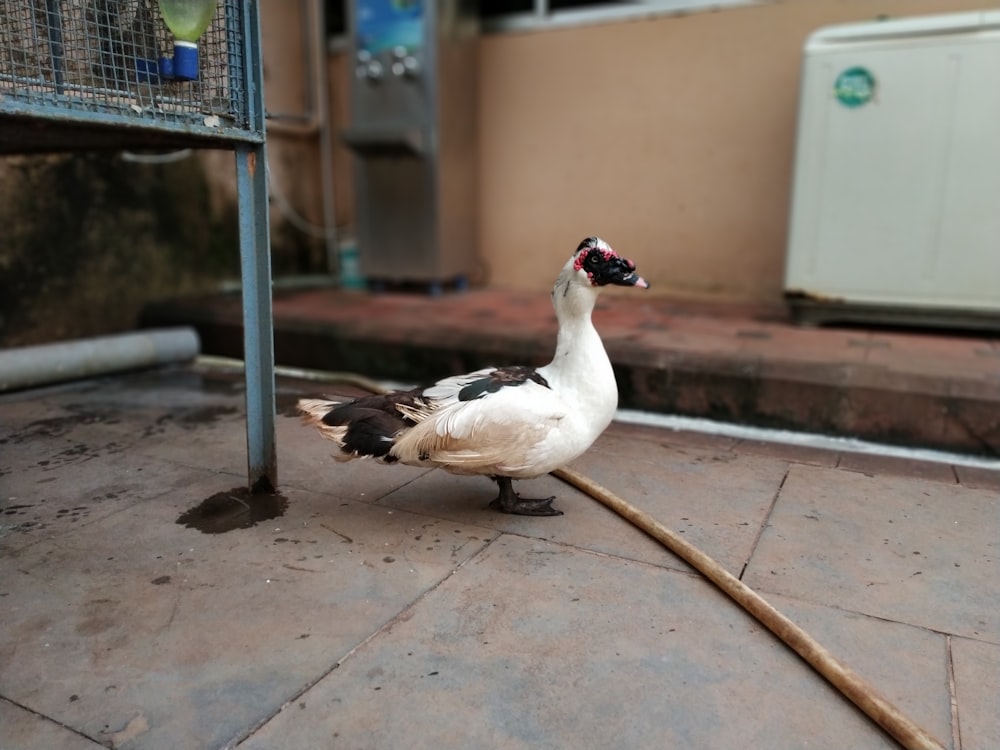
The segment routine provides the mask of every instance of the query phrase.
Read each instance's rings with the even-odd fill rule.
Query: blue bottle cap
[[[199,76],[199,65],[198,48],[197,43],[175,40],[173,65],[174,71],[173,79],[190,81],[197,80]]]

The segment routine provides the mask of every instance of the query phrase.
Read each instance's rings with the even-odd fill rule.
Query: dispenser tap
[[[406,47],[402,46],[393,47],[392,53],[393,61],[391,67],[392,73],[398,77],[404,77],[410,79],[414,79],[420,74],[420,64],[417,57],[409,53]]]
[[[377,82],[383,77],[384,69],[382,63],[374,57],[370,51],[366,49],[362,49],[357,52],[356,59],[356,67],[355,74],[358,79],[367,79],[371,82]]]

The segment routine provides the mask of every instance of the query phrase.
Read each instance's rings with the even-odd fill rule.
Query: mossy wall
[[[134,329],[139,310],[150,300],[212,289],[222,280],[240,277],[236,206],[216,200],[213,209],[202,163],[197,157],[160,165],[136,164],[109,152],[11,158],[0,161],[0,295],[0,346],[16,346]]]

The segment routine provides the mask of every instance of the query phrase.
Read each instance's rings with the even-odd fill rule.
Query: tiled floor
[[[524,483],[530,491],[557,494],[562,518],[504,517],[485,508],[496,489],[485,479],[329,459],[330,445],[290,416],[290,405],[310,385],[281,381],[278,428],[282,515],[224,533],[206,534],[177,520],[212,495],[238,493],[246,475],[241,383],[210,373],[180,367],[0,396],[0,556],[6,573],[0,585],[0,719],[4,750],[113,748],[493,748],[644,747],[888,748],[897,746],[769,633],[681,562],[611,512],[550,476]],[[1000,574],[1000,472],[893,460],[615,424],[574,466],[700,546],[805,628],[950,749],[985,750],[1000,747]],[[205,526],[233,526],[235,503]]]

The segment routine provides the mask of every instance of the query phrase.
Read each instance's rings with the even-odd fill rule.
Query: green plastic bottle
[[[216,5],[216,0],[159,0],[160,11],[165,23],[177,40],[195,43],[208,27],[215,13]]]
[[[172,59],[168,58],[161,62],[161,75],[169,79],[185,81],[197,80],[199,76],[199,61],[197,41],[209,26],[215,13],[216,0],[159,0],[160,11],[165,23],[175,37],[174,55]]]

